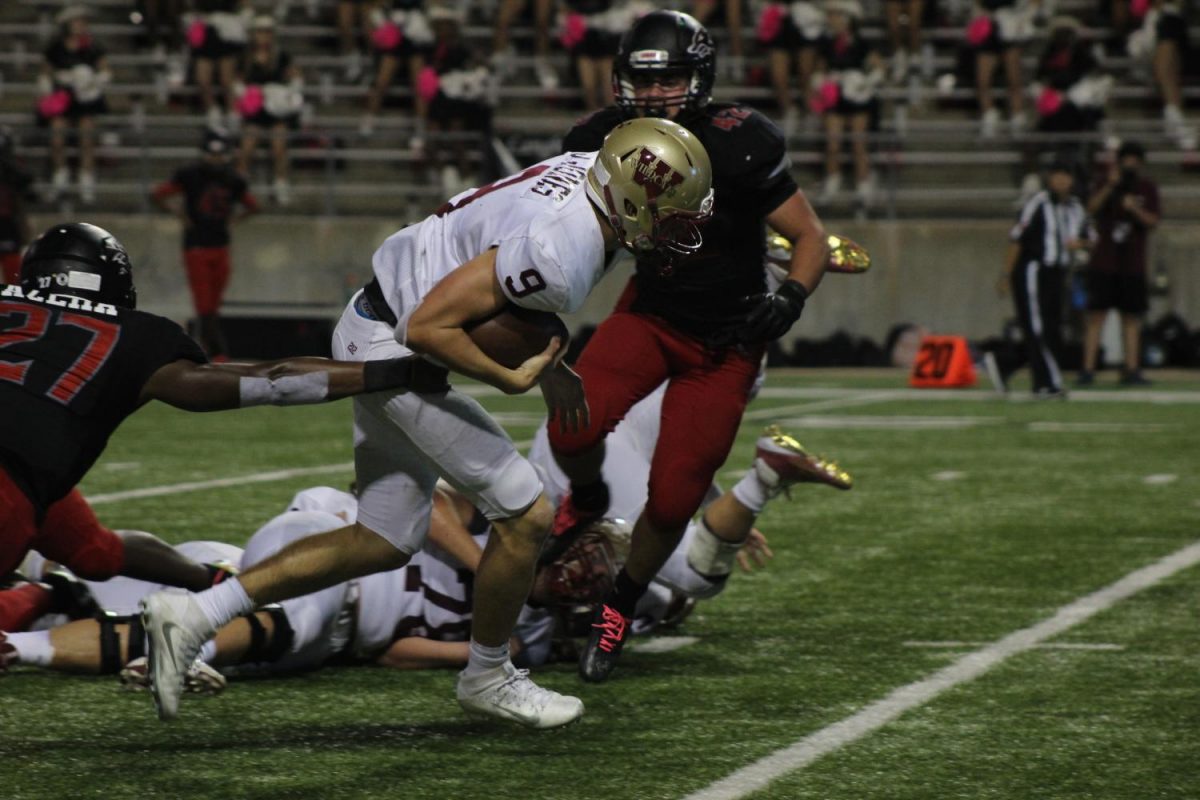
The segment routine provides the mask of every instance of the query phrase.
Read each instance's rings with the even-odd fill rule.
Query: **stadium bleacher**
[[[286,214],[376,214],[417,213],[441,202],[443,190],[435,175],[422,168],[422,155],[410,147],[414,116],[403,107],[410,90],[397,79],[371,139],[357,135],[369,84],[342,82],[343,60],[337,53],[332,0],[292,3],[284,1],[257,9],[277,12],[281,46],[293,54],[305,75],[306,113],[291,145],[293,201]],[[981,140],[970,87],[940,93],[931,85],[883,88],[879,127],[872,135],[872,159],[881,189],[874,215],[890,217],[993,217],[1010,215],[1027,162],[1024,152],[1079,141],[1079,136],[1030,135]],[[142,28],[131,20],[130,4],[113,0],[90,1],[93,34],[107,49],[114,80],[107,92],[111,110],[99,123],[97,204],[111,211],[145,211],[149,189],[176,166],[193,158],[204,122],[194,87],[178,82],[186,57],[146,47]],[[46,181],[47,131],[36,126],[33,113],[42,48],[54,30],[54,16],[66,0],[19,0],[0,7],[0,123],[17,133],[19,155]],[[1126,57],[1106,58],[1104,67],[1118,79],[1104,133],[1091,135],[1098,146],[1108,137],[1141,139],[1149,150],[1150,170],[1177,215],[1200,213],[1200,153],[1180,149],[1164,132],[1157,93]],[[519,52],[514,73],[499,86],[494,137],[521,162],[549,155],[579,113],[572,85],[544,91],[534,77],[530,26],[511,31]],[[819,133],[801,129],[792,133],[789,144],[798,178],[807,189],[817,187],[822,159]],[[962,26],[927,28],[925,38],[934,45],[934,72],[950,72]],[[486,53],[492,37],[492,4],[473,3],[464,32],[467,41]],[[765,85],[738,86],[719,80],[716,98],[753,103],[772,114],[771,90]],[[1092,4],[1071,0],[1057,8],[1089,19]],[[264,159],[251,181],[264,197],[269,180]],[[867,37],[882,41],[884,33],[868,6]],[[1103,42],[1111,33],[1102,26],[1084,27],[1083,37]],[[1199,87],[1185,87],[1185,98],[1195,105],[1200,99]],[[834,204],[829,213],[850,211],[850,191],[842,204]],[[750,74],[765,61],[751,49]],[[553,65],[565,76],[567,56],[559,54]],[[481,141],[476,150],[482,161],[492,157]],[[1026,61],[1031,63],[1038,45],[1027,47]]]

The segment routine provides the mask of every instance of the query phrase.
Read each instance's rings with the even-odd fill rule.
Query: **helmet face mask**
[[[622,38],[613,71],[613,92],[617,104],[626,111],[641,116],[670,118],[681,109],[699,110],[709,103],[715,78],[716,54],[714,41],[706,29],[690,15],[672,11],[656,11],[641,17]],[[683,85],[677,94],[639,97],[639,89],[656,78],[663,83],[677,81]]]
[[[681,126],[662,119],[636,119],[621,124],[608,135],[588,175],[587,191],[589,198],[613,228],[622,246],[637,256],[640,262],[656,264],[662,274],[669,274],[679,259],[698,251],[703,241],[700,227],[712,214],[711,166],[706,152],[695,136]]]
[[[93,302],[131,309],[136,308],[136,288],[133,282],[131,264],[124,246],[107,230],[85,223],[65,223],[49,228],[30,244],[22,260],[19,283],[27,293],[33,291],[78,297]]]

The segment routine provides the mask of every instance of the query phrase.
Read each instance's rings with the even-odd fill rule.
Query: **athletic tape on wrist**
[[[240,406],[247,407],[267,404],[274,405],[292,405],[317,403],[325,401],[328,396],[329,374],[322,370],[299,375],[282,377],[275,379],[260,377],[241,377],[239,382]]]

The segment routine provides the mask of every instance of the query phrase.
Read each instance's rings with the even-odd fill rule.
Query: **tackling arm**
[[[331,401],[362,393],[393,389],[406,389],[422,392],[435,392],[445,390],[445,373],[426,370],[414,359],[407,358],[360,362],[344,362],[314,357],[299,357],[290,359],[255,363],[200,364],[186,359],[177,360],[162,367],[151,376],[142,389],[140,398],[143,403],[155,399],[187,411],[217,411],[257,405],[298,405]]]

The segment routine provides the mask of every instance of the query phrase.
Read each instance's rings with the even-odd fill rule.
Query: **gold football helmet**
[[[712,170],[708,154],[695,136],[682,126],[664,119],[643,118],[622,122],[607,136],[588,175],[587,192],[590,199],[616,231],[623,246],[641,259],[660,260],[663,272],[669,272],[677,258],[695,253],[702,244],[700,225],[711,216],[713,203]]]

